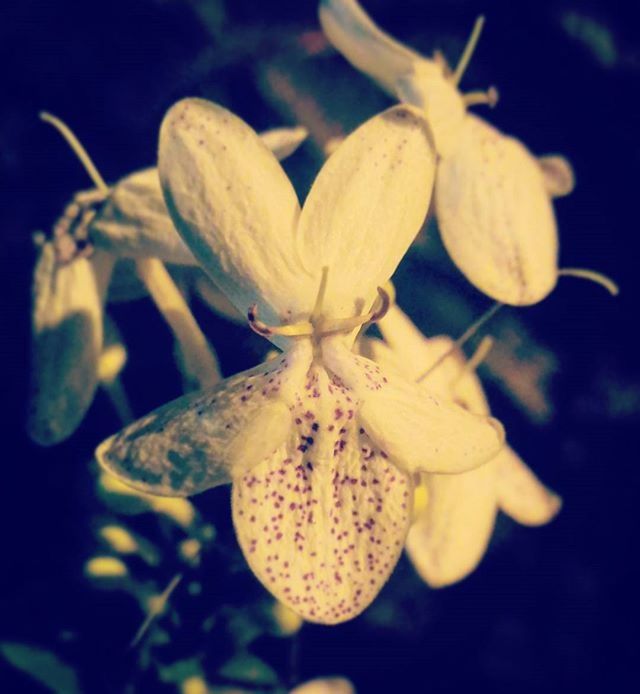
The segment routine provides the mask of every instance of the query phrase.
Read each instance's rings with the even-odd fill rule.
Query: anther
[[[463,95],[463,101],[467,107],[477,105],[487,105],[491,108],[495,107],[499,99],[499,94],[497,89],[493,86],[485,91],[476,91],[467,93]]]

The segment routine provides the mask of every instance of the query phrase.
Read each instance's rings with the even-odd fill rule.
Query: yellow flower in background
[[[358,328],[377,317],[376,298],[402,258],[425,218],[434,174],[435,153],[423,116],[410,107],[398,106],[376,116],[353,132],[322,167],[301,210],[292,186],[276,159],[247,124],[219,105],[192,98],[176,104],[166,115],[160,133],[159,170],[167,205],[178,231],[210,276],[241,312],[248,309],[251,325],[284,351],[280,356],[202,392],[186,396],[156,410],[101,444],[96,455],[101,465],[124,482],[151,494],[186,496],[232,481],[233,517],[239,543],[253,571],[276,598],[310,621],[335,624],[358,615],[373,600],[398,561],[411,519],[414,472],[462,472],[491,459],[502,445],[503,431],[496,421],[435,398],[425,398],[418,387],[350,351]]]
[[[477,469],[457,475],[422,474],[417,492],[419,503],[406,543],[407,552],[418,573],[432,587],[446,586],[462,579],[475,569],[485,553],[493,530],[498,509],[522,524],[532,526],[542,525],[553,519],[560,509],[561,499],[545,488],[514,451],[506,444],[492,460]],[[490,412],[480,381],[459,350],[452,350],[454,343],[450,338],[442,336],[427,339],[397,306],[392,306],[379,325],[386,342],[369,339],[363,340],[363,350],[386,369],[399,371],[405,377],[414,381],[425,373],[429,374],[418,383],[426,397],[437,396],[457,403],[472,412],[489,416]]]

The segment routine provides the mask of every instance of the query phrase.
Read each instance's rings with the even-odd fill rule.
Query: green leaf
[[[0,646],[0,652],[5,659],[15,667],[28,674],[36,680],[57,694],[75,694],[80,692],[78,681],[74,670],[59,660],[56,655],[42,649],[25,644],[13,642],[2,642]]]

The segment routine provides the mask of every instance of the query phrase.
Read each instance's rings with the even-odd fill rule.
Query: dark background
[[[571,196],[557,202],[562,264],[597,268],[618,280],[623,293],[615,300],[597,287],[567,278],[543,304],[496,317],[495,332],[521,336],[523,359],[542,364],[545,407],[537,412],[500,381],[500,364],[486,370],[494,414],[504,421],[512,444],[545,482],[563,496],[565,505],[557,520],[542,529],[525,529],[501,517],[489,554],[472,577],[449,589],[429,591],[404,558],[377,602],[361,618],[337,627],[305,626],[298,639],[300,678],[335,672],[350,677],[360,691],[503,692],[629,690],[638,685],[637,560],[640,400],[637,333],[640,140],[637,106],[640,83],[640,44],[633,2],[439,2],[371,0],[364,5],[384,28],[428,54],[438,46],[454,63],[477,14],[487,15],[487,27],[462,85],[470,89],[496,84],[502,97],[495,111],[476,110],[505,131],[519,136],[534,153],[561,152],[574,164],[578,186]],[[313,137],[286,165],[303,197],[321,161],[318,142],[353,127],[391,102],[321,42],[313,2],[114,0],[108,3],[63,1],[3,3],[0,12],[0,192],[0,262],[2,398],[0,640],[21,641],[54,649],[81,671],[85,691],[121,691],[138,677],[125,646],[140,617],[125,595],[96,591],[82,577],[82,563],[95,550],[90,521],[98,512],[89,462],[94,446],[119,426],[107,401],[99,394],[86,421],[70,441],[50,450],[37,447],[23,434],[27,387],[31,273],[35,257],[30,232],[49,229],[72,194],[90,186],[82,169],[54,130],[36,119],[43,108],[63,118],[76,132],[109,182],[154,161],[157,131],[165,109],[182,96],[204,96],[227,105],[258,129],[303,121]],[[461,333],[467,321],[489,305],[451,268],[431,227],[402,264],[397,281],[399,302],[427,332]],[[131,356],[123,379],[138,415],[179,394],[180,382],[171,357],[171,339],[159,317],[144,300],[113,307]],[[226,376],[258,361],[267,344],[196,305],[193,309],[218,350]],[[212,603],[259,599],[262,589],[244,569],[225,579],[224,551],[214,549],[199,571]],[[194,502],[219,530],[219,542],[233,546],[226,489],[200,495]],[[214,661],[222,645],[195,635],[194,613],[175,632],[172,650],[198,649]],[[0,664],[0,691],[43,691],[26,676]],[[288,644],[258,643],[279,673],[287,669]],[[137,691],[156,691],[143,683]]]

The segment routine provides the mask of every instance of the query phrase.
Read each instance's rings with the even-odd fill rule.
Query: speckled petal
[[[390,372],[386,373],[373,361],[351,354],[338,339],[324,339],[323,344],[323,356],[325,363],[361,400],[360,415],[364,427],[375,442],[395,462],[405,470],[412,472],[459,473],[475,468],[493,458],[504,444],[504,432],[502,426],[494,419],[473,414],[458,406],[437,398],[415,385]]]
[[[328,624],[342,622],[358,615],[375,597],[395,566],[403,545],[411,515],[412,487],[409,476],[396,469],[369,437],[358,418],[358,403],[341,382],[316,365],[310,371],[293,409],[295,426],[288,438],[273,455],[233,481],[233,515],[239,542],[251,567],[261,581],[277,598],[309,621]]]
[[[497,495],[500,509],[516,521],[524,525],[533,526],[543,525],[553,519],[560,510],[562,503],[561,498],[549,490],[543,485],[512,449],[505,447],[497,457],[498,467]]]
[[[421,60],[420,56],[381,31],[355,0],[322,0],[319,9],[319,18],[324,32],[331,43],[354,66],[371,77],[390,93],[394,94],[394,86],[397,79],[411,71],[414,61]]]
[[[407,537],[406,548],[409,556],[420,576],[432,587],[442,587],[461,580],[474,570],[484,555],[492,533],[497,513],[496,487],[497,465],[495,459],[475,470],[458,475],[424,475],[424,483],[427,487],[427,506],[412,526]]]
[[[305,202],[299,224],[300,254],[307,269],[315,275],[317,287],[323,265],[329,268],[328,282],[323,307],[326,313],[334,317],[348,317],[368,309],[376,295],[376,288],[384,285],[394,271],[421,227],[428,209],[435,170],[435,153],[425,121],[417,111],[405,106],[397,106],[374,117],[350,134],[323,166]]]
[[[33,336],[31,390],[28,432],[32,439],[42,445],[53,445],[71,436],[81,422],[93,399],[98,380],[98,363],[103,341],[103,307],[104,297],[113,266],[113,257],[98,251],[90,258],[78,257],[65,264],[58,263],[53,243],[46,243],[43,247],[34,273],[32,330]]]
[[[469,114],[455,152],[440,161],[437,174],[435,198],[437,218],[443,241],[452,259],[468,280],[484,293],[501,302],[516,305],[533,304],[543,299],[555,286],[557,279],[557,261],[558,247],[555,217],[540,166],[535,158],[519,141],[502,134],[480,119]]]
[[[262,319],[271,324],[306,317],[315,300],[319,284],[305,273],[296,254],[295,236],[299,215],[299,206],[294,189],[274,156],[250,127],[235,115],[218,105],[199,99],[186,99],[174,105],[166,115],[161,128],[159,150],[159,173],[168,209],[179,232],[203,267],[243,315],[254,302],[258,301]]]
[[[292,349],[275,360],[225,380],[213,388],[181,397],[152,412],[105,441],[97,449],[96,458],[106,471],[139,491],[166,496],[188,496],[229,481],[234,470],[239,473],[273,454],[287,437],[293,424],[289,407],[292,398],[311,361],[311,346],[301,340]]]

